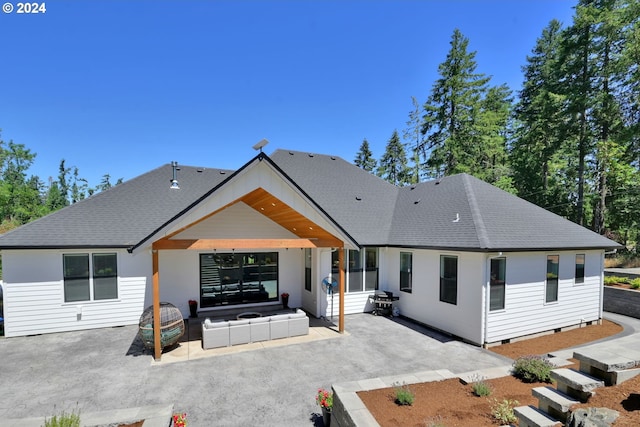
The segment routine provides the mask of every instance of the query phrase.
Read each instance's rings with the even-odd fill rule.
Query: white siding
[[[151,259],[149,254],[132,255],[123,250],[109,250],[102,249],[91,251],[34,250],[28,251],[5,250],[2,254],[4,287],[5,334],[7,337],[136,324],[143,309],[145,289],[151,273]],[[118,299],[110,301],[95,301],[64,303],[62,253],[73,253],[118,252]]]
[[[219,189],[215,193],[193,210],[159,234],[155,238],[168,234],[189,226],[204,217],[236,201],[245,195],[257,189],[262,188],[328,232],[343,240],[348,240],[345,235],[330,222],[294,188],[279,175],[264,161],[257,165],[244,170],[231,182]]]
[[[602,251],[576,251],[572,252],[539,252],[506,254],[506,276],[505,309],[487,313],[487,328],[485,342],[490,343],[579,324],[582,322],[598,320],[601,316],[600,306],[602,287]],[[558,302],[545,303],[545,288],[547,255],[559,255],[559,267]],[[575,257],[577,253],[585,254],[585,279],[583,284],[575,284]]]
[[[199,301],[200,290],[199,261],[200,253],[211,253],[212,251],[178,250],[164,250],[159,252],[159,268],[160,300],[164,302],[170,302],[181,310],[183,317],[187,318],[189,314],[188,300],[192,299]],[[279,278],[279,294],[286,292],[290,294],[289,301],[289,307],[302,307],[302,292],[304,288],[303,251],[298,249],[289,249],[273,250],[278,253]],[[145,306],[152,305],[153,289],[149,285],[147,292]],[[236,253],[251,252],[266,252],[271,250],[260,248],[261,249],[236,251]],[[245,306],[272,304],[273,302],[265,303],[248,304]],[[215,306],[206,310],[216,310]]]
[[[381,251],[381,260],[384,259],[384,277],[381,276],[381,288],[392,291],[401,298],[395,305],[400,309],[400,314],[407,317],[462,338],[476,344],[482,344],[482,294],[484,254],[445,251],[388,248]],[[440,255],[458,256],[458,275],[457,304],[451,304],[440,301]],[[400,252],[411,252],[413,268],[412,293],[399,291],[400,269]]]

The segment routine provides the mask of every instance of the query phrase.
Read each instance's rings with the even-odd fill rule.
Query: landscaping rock
[[[620,415],[617,411],[606,408],[581,408],[571,413],[567,421],[566,427],[610,427]]]

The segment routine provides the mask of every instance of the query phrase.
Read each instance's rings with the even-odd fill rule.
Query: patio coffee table
[[[250,319],[255,318],[262,317],[262,314],[258,312],[244,312],[237,315],[237,320],[246,319]]]

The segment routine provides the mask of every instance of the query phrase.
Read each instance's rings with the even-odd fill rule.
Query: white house
[[[166,300],[180,308],[185,317],[189,315],[188,300],[196,299],[201,310],[217,310],[235,305],[248,307],[279,304],[281,293],[290,293],[289,306],[301,307],[314,316],[330,316],[331,298],[323,291],[322,280],[330,275],[341,284],[332,304],[343,331],[345,314],[371,311],[370,295],[376,290],[392,291],[399,299],[396,304],[402,315],[480,345],[602,319],[604,250],[620,246],[614,242],[464,173],[400,189],[337,157],[277,149],[270,157],[261,153],[236,171],[181,166],[175,171],[178,185],[172,185],[172,164],[164,166],[0,236],[3,266],[5,331],[7,337],[122,325],[136,324],[144,308]]]

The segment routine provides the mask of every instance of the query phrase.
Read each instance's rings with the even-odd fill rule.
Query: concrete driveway
[[[346,335],[337,338],[229,354],[167,364],[154,364],[150,352],[141,353],[135,326],[5,339],[0,339],[0,419],[45,416],[77,408],[84,413],[162,404],[174,404],[175,411],[188,413],[189,427],[210,426],[290,426],[321,425],[320,411],[314,400],[318,387],[329,387],[332,383],[445,368],[455,373],[510,364],[510,360],[482,349],[456,341],[438,333],[401,320],[362,314],[346,316]]]

